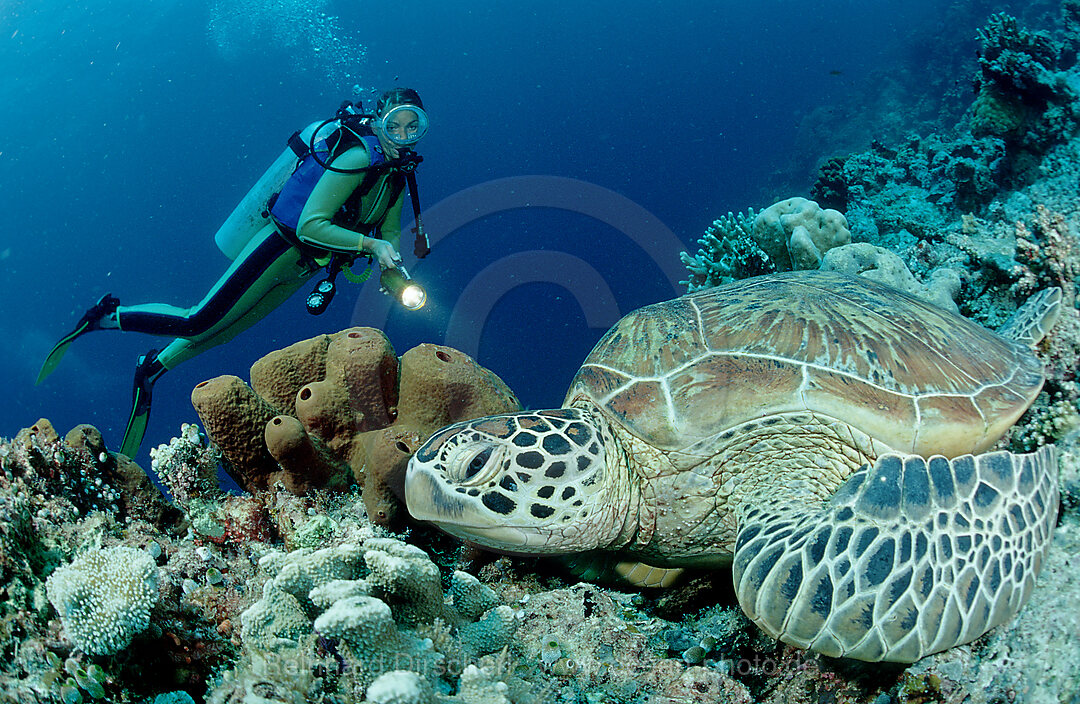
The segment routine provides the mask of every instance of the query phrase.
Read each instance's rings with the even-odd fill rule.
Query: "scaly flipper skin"
[[[1049,446],[1027,455],[1001,452],[947,458],[889,454],[854,473],[827,503],[814,506],[793,496],[779,507],[762,498],[742,510],[733,566],[735,588],[742,608],[765,632],[785,642],[828,655],[875,661],[913,662],[925,656],[972,640],[1011,618],[1028,598],[1049,543],[1058,512],[1056,448]]]
[[[1061,311],[1062,291],[1059,287],[1051,287],[1038,292],[1029,298],[999,330],[997,334],[1033,348],[1041,341],[1057,321]]]

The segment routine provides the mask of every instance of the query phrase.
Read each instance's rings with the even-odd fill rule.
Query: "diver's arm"
[[[400,240],[402,223],[401,223],[404,199],[406,191],[403,189],[398,195],[396,199],[387,210],[385,216],[378,225],[378,233],[381,239],[388,242],[393,246],[395,251],[400,252]]]
[[[370,253],[363,246],[368,239],[359,233],[334,224],[333,219],[342,206],[363,181],[364,173],[339,173],[328,170],[319,178],[301,213],[298,223],[297,236],[303,242],[317,247],[340,251]],[[347,150],[334,160],[332,166],[343,169],[364,169],[371,163],[365,146],[357,146]]]

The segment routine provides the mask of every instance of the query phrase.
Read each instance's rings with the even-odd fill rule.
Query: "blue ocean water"
[[[418,88],[433,118],[418,179],[435,251],[409,269],[429,290],[430,304],[417,314],[392,309],[374,287],[344,284],[329,312],[318,318],[305,313],[302,293],[233,341],[172,370],[156,385],[153,417],[140,457],[196,417],[187,399],[194,384],[222,373],[244,377],[255,358],[295,341],[361,323],[384,326],[399,354],[421,342],[453,343],[499,374],[529,407],[557,406],[574,371],[601,333],[625,311],[679,294],[678,249],[690,248],[710,222],[724,213],[808,193],[816,164],[839,148],[860,149],[883,130],[901,131],[949,120],[950,99],[969,102],[977,29],[992,11],[1035,12],[1031,3],[856,2],[852,0],[727,2],[478,2],[302,0],[81,0],[4,1],[0,5],[0,297],[0,376],[6,387],[0,410],[0,435],[9,436],[44,415],[63,433],[77,423],[93,423],[118,446],[129,409],[132,370],[139,353],[168,342],[134,334],[96,333],[77,340],[57,372],[38,388],[32,384],[48,348],[106,291],[129,303],[158,301],[187,306],[198,301],[228,264],[211,236],[281,149],[290,132],[332,112],[343,99],[373,97],[388,86]],[[913,96],[924,111],[908,111],[900,98]]]

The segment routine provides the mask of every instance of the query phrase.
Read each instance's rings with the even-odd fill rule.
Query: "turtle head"
[[[435,433],[410,459],[406,477],[406,503],[413,518],[431,522],[449,534],[496,551],[513,554],[559,554],[581,552],[603,546],[623,527],[610,525],[625,516],[612,496],[613,481],[606,481],[609,453],[614,451],[612,438],[596,426],[592,415],[576,408],[544,411],[528,411],[482,418],[450,425]]]

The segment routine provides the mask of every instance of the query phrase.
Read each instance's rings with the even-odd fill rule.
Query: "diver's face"
[[[421,127],[420,119],[415,111],[406,109],[395,110],[388,120],[380,120],[378,134],[385,153],[391,158],[398,158],[400,148],[391,138],[400,142],[414,141]],[[387,106],[384,116],[388,113],[397,105]]]

